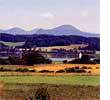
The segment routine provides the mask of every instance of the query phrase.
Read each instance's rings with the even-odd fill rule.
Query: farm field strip
[[[23,68],[27,68],[31,70],[33,70],[33,69],[37,71],[43,70],[47,70],[54,71],[61,70],[66,68],[77,67],[81,67],[86,66],[87,67],[91,67],[91,69],[86,69],[91,71],[91,73],[100,75],[98,74],[100,74],[100,64],[40,64],[42,65],[28,66],[14,65],[0,65],[0,67],[12,69]],[[95,68],[99,67],[98,68],[98,69]]]
[[[56,84],[60,84],[75,85],[87,85],[96,86],[100,85],[100,76],[75,76],[71,75],[73,76],[16,76],[12,77],[14,76],[6,77],[0,77],[0,81],[4,82],[5,83],[18,83],[16,84],[21,83],[41,83]]]

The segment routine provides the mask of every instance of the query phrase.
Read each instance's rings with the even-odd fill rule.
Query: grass
[[[9,47],[14,46],[21,46],[25,44],[25,42],[8,42],[0,41],[0,43],[2,43],[7,46],[11,46]]]
[[[100,77],[99,75],[95,76],[91,75],[84,75],[80,74],[76,75],[66,75],[66,77],[63,73],[63,76],[59,76],[51,75],[53,76],[43,75],[37,75],[37,73],[33,73],[36,74],[32,76],[28,76],[28,73],[21,73],[4,72],[0,72],[0,75],[4,74],[0,78],[0,100],[25,100],[25,97],[34,97],[37,90],[41,87],[47,88],[47,90],[49,94],[51,99],[49,100],[100,100]],[[84,66],[84,65],[78,65],[70,64],[72,65],[56,64],[54,64],[49,65],[31,66],[29,66],[30,70],[31,68],[35,68],[36,70],[46,68],[44,69],[56,70],[69,67],[80,66]],[[19,68],[27,68],[27,66],[13,66],[9,65],[11,66],[1,66],[1,67],[14,69]],[[92,67],[92,70],[96,70],[97,65],[87,65],[85,66],[91,67]],[[14,74],[18,74],[18,76],[14,76]],[[19,74],[23,75],[21,76],[19,76]],[[26,76],[23,76],[24,74]],[[10,77],[9,75],[10,73]]]
[[[49,100],[99,100],[100,98],[100,76],[77,76],[71,75],[73,76],[14,76],[0,77],[0,100],[25,100],[24,98],[34,97],[37,90],[42,87],[47,88],[47,92],[49,93],[51,99]]]
[[[13,84],[19,83],[23,83],[21,84],[26,83],[41,83],[56,84],[60,84],[75,85],[88,85],[95,86],[100,85],[100,76],[11,76],[9,77],[0,77],[0,81],[2,81],[6,83],[15,83]]]
[[[28,84],[30,83],[26,84],[26,83],[24,84],[6,84],[4,88],[4,91],[2,91],[2,96],[0,93],[0,98],[1,98],[0,100],[26,100],[23,98],[28,97],[28,98],[30,97],[34,97],[37,90],[42,87],[45,88],[47,88],[47,92],[49,93],[51,99],[49,100],[99,100],[100,98],[100,87],[98,86],[85,86],[73,85],[75,86],[67,85],[59,85],[43,84]],[[36,100],[35,98],[34,100]]]

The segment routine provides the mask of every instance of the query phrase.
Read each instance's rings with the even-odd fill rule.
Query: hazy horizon
[[[100,33],[100,0],[44,0],[46,1],[38,0],[0,0],[0,13],[1,11],[0,20],[0,29],[9,29],[15,27],[19,27],[26,30],[31,30],[37,28],[49,29],[57,27],[63,25],[71,25],[81,30],[81,31],[95,33]]]

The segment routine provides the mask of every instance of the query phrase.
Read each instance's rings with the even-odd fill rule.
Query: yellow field
[[[100,64],[47,64],[43,65],[37,65],[32,67],[34,68],[31,67],[30,69],[34,69],[38,71],[41,70],[46,70],[55,71],[67,68],[76,67],[77,67],[77,66],[81,68],[81,67],[85,66],[89,69],[85,69],[88,71],[91,71],[91,73],[96,74],[100,74]]]
[[[35,73],[29,72],[24,73],[16,72],[0,72],[1,77],[2,76],[6,75],[7,77],[7,75],[11,76],[15,75],[14,76],[18,75],[16,76],[23,75],[86,75],[84,74],[89,75],[100,75],[100,64],[40,64],[42,65],[28,66],[14,65],[4,65],[0,66],[1,67],[13,69],[23,68],[27,68],[31,70],[33,69],[37,71],[44,70],[57,71],[62,69],[74,67],[78,67],[82,68],[84,66],[88,67],[86,68],[88,69],[84,69],[88,72],[90,71],[92,73],[37,73],[33,72]]]
[[[68,50],[73,49],[77,48],[76,49],[80,48],[84,48],[88,46],[89,45],[83,44],[71,44],[73,45],[65,46],[57,46],[45,47],[38,47],[35,49],[41,49],[43,51],[51,51],[53,49],[63,49]]]

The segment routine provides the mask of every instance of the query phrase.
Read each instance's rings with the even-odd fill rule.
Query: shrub
[[[50,100],[50,96],[48,92],[47,93],[47,88],[39,88],[35,94],[35,100]]]
[[[38,64],[49,64],[53,62],[51,60],[44,57],[40,54],[37,52],[29,52],[26,54],[24,54],[23,58],[22,56],[22,61],[24,61],[26,65],[33,66],[31,65]]]
[[[19,57],[13,56],[9,56],[9,58],[8,59],[11,65],[20,65],[21,63],[21,59]]]
[[[55,71],[52,71],[46,70],[42,70],[38,72],[43,73],[51,73]]]
[[[80,69],[75,72],[80,73],[85,73],[87,71],[83,69]]]
[[[92,67],[88,67],[88,69],[92,69]]]
[[[1,66],[0,71],[4,71],[4,68],[2,67]]]
[[[97,63],[95,64],[100,64],[100,59],[96,59],[93,61]]]
[[[0,65],[9,65],[10,63],[8,59],[4,59],[0,58]]]
[[[23,68],[21,68],[19,68],[14,71],[19,72],[28,72],[30,71],[26,68],[21,69]]]
[[[78,66],[75,70],[74,66],[73,68],[67,68],[63,69],[68,73],[74,72],[78,73],[82,73],[87,71],[83,69],[80,69]]]
[[[50,96],[47,90],[47,88],[44,88],[40,87],[36,92],[34,96],[32,97],[25,97],[25,99],[23,100],[50,100]]]
[[[87,69],[87,67],[85,66],[83,66],[82,69]]]
[[[88,71],[88,73],[91,73],[91,71]]]
[[[96,69],[99,69],[99,67],[96,67]]]
[[[79,66],[77,66],[73,68],[77,69],[81,69],[80,68]]]
[[[36,72],[36,70],[29,70],[29,72]]]
[[[64,73],[66,71],[64,70],[60,70],[56,71],[56,73]]]
[[[68,73],[73,72],[75,72],[75,68],[65,68],[64,70]]]
[[[12,71],[14,70],[8,69],[1,67],[0,70],[1,72]]]
[[[66,64],[69,62],[66,60],[64,60],[63,63]]]

